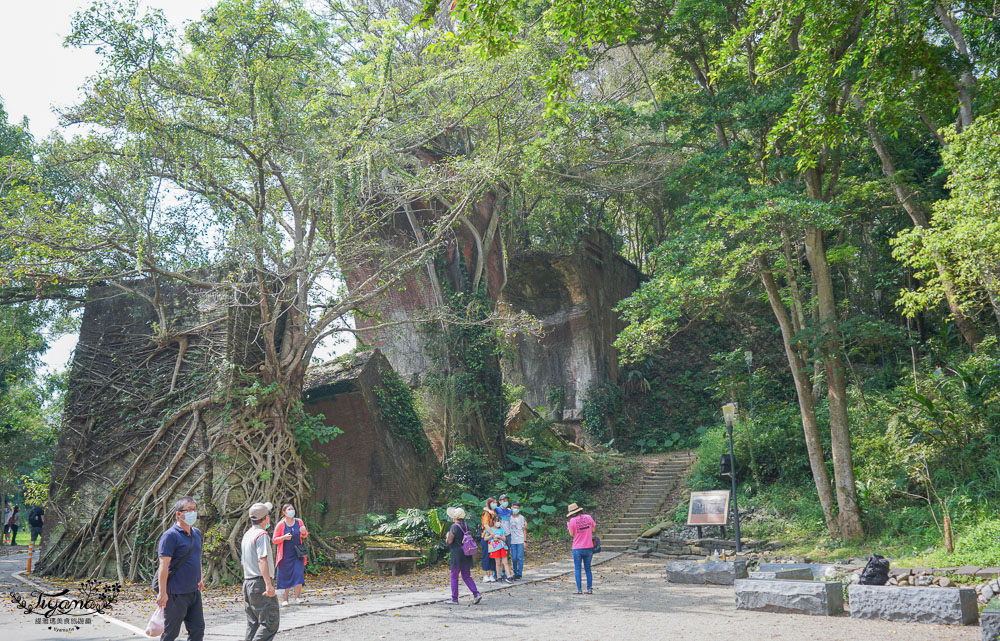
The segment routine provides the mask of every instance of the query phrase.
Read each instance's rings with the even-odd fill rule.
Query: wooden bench
[[[385,558],[375,559],[379,567],[379,574],[380,576],[384,575],[385,567],[390,564],[392,568],[392,576],[397,576],[397,572],[400,565],[408,564],[412,563],[413,572],[416,572],[417,563],[420,559],[420,557],[393,557],[389,558]]]

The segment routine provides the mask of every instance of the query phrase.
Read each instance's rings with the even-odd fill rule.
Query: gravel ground
[[[479,606],[472,606],[466,588],[462,586],[461,606],[438,604],[402,609],[279,633],[278,640],[345,639],[356,641],[411,638],[417,632],[422,640],[490,637],[491,632],[522,641],[549,640],[600,641],[655,638],[700,641],[734,641],[767,639],[778,641],[898,641],[902,639],[933,639],[937,641],[971,641],[980,639],[979,627],[958,627],[857,620],[845,616],[833,618],[737,611],[733,606],[732,588],[680,586],[666,584],[662,563],[624,557],[595,568],[595,595],[576,596],[572,575],[487,595]],[[501,626],[484,627],[488,622]]]

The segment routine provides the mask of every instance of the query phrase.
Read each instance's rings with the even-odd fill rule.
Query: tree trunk
[[[758,256],[757,260],[759,275],[766,289],[771,306],[780,326],[784,348],[795,386],[801,414],[803,429],[811,470],[827,528],[832,538],[839,538],[839,529],[834,513],[834,499],[829,476],[826,466],[816,417],[811,384],[808,376],[807,365],[792,344],[794,334],[792,321],[786,309],[768,263],[763,256]]]
[[[917,228],[923,230],[929,226],[929,217],[917,194],[897,179],[897,170],[887,147],[878,132],[873,122],[869,120],[866,124],[868,136],[880,160],[883,173],[890,181],[894,194]],[[958,305],[954,282],[947,270],[941,256],[935,251],[933,258],[945,295],[946,301],[957,328],[970,348],[974,351],[983,338],[975,326]],[[862,109],[863,103],[856,98],[856,105]]]
[[[864,534],[857,498],[851,450],[845,368],[841,357],[842,347],[839,338],[833,283],[827,259],[823,229],[809,227],[806,233],[806,253],[817,288],[817,304],[822,342],[821,347],[825,369],[830,418],[831,447],[841,535],[848,540],[860,540]],[[814,176],[810,184],[819,184],[818,178]]]

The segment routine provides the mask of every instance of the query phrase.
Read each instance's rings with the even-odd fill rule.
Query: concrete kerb
[[[291,611],[285,610],[281,613],[280,631],[297,629],[324,623],[340,621],[381,612],[446,602],[450,599],[450,593],[426,590],[417,592],[390,595],[346,604],[323,606],[313,606],[306,610]],[[478,586],[482,594],[496,592],[561,577],[573,572],[572,560],[556,562],[540,567],[530,576],[512,585],[500,584],[491,584],[487,586]],[[245,638],[245,621],[238,622],[206,630],[205,641],[231,641]],[[620,556],[620,552],[596,554],[591,565],[603,564]]]

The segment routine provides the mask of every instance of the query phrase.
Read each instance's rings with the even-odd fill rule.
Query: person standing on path
[[[496,513],[501,525],[506,533],[505,542],[507,548],[509,551],[511,542],[510,529],[510,520],[512,513],[509,502],[509,496],[505,493],[500,495],[499,500],[499,504],[496,508]],[[501,570],[501,579],[508,578],[502,569]]]
[[[44,510],[42,506],[36,506],[29,512],[28,519],[28,523],[30,530],[30,541],[33,545],[36,540],[41,538],[44,524]]]
[[[292,504],[287,503],[282,506],[283,518],[279,520],[275,528],[272,540],[277,546],[276,583],[277,589],[284,590],[282,597],[281,606],[285,607],[292,603],[298,604],[306,601],[301,598],[301,591],[304,584],[304,570],[307,560],[303,540],[308,537],[308,532],[302,520],[294,517],[296,513]],[[293,601],[289,597],[290,590],[293,594]]]
[[[522,576],[524,561],[524,551],[526,540],[526,519],[520,512],[520,501],[514,501],[512,504],[512,515],[509,521],[511,565],[513,574],[513,580],[520,580]]]
[[[174,641],[178,636],[183,622],[188,632],[188,641],[202,641],[205,629],[201,591],[204,587],[202,573],[202,540],[200,531],[193,527],[197,519],[197,504],[191,496],[183,496],[173,505],[177,522],[161,535],[158,545],[158,593],[156,601],[158,606],[164,608],[164,630],[159,641]]]
[[[2,523],[3,529],[3,543],[9,542],[8,535],[10,531],[10,527],[9,522],[10,522],[13,510],[12,511],[12,507],[9,503],[5,506],[3,519]]]
[[[465,522],[466,513],[462,507],[450,507],[446,510],[448,516],[453,522],[446,536],[446,542],[449,546],[450,560],[451,598],[449,604],[458,604],[459,575],[470,590],[474,598],[473,604],[479,604],[482,596],[471,576],[471,569],[473,559],[472,555],[467,555],[463,547],[465,536],[470,534]]]
[[[583,594],[581,583],[581,564],[585,570],[587,581],[587,594],[593,594],[591,565],[593,554],[593,533],[596,527],[596,523],[590,515],[584,514],[584,510],[575,503],[571,503],[568,507],[567,516],[568,520],[567,527],[569,532],[573,537],[573,554],[575,578],[577,589],[576,594]]]
[[[485,508],[481,516],[481,535],[480,544],[482,556],[481,567],[484,573],[483,582],[488,583],[497,581],[497,567],[494,559],[490,558],[489,551],[489,539],[492,535],[490,533],[496,519],[496,499],[491,497],[487,499]]]
[[[9,524],[11,532],[11,546],[16,546],[16,537],[20,527],[20,520],[21,518],[19,506],[14,506],[12,514],[9,521]]]
[[[279,629],[280,611],[272,578],[275,568],[270,539],[266,531],[270,524],[270,515],[273,505],[269,503],[254,503],[248,510],[252,525],[245,533],[241,542],[241,563],[244,575],[243,590],[247,620],[247,627],[245,641],[271,641]]]

